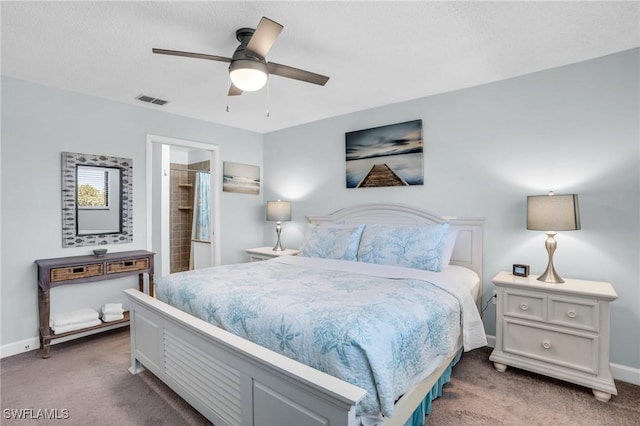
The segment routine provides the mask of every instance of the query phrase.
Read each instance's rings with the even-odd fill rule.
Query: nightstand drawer
[[[270,259],[270,257],[255,255],[250,255],[249,258],[249,262],[254,262],[266,260]]]
[[[569,332],[565,329],[556,329],[549,327],[540,327],[515,320],[505,319],[504,325],[503,348],[504,352],[572,369],[594,374],[598,374],[598,335],[576,332]]]
[[[598,311],[598,302],[585,299],[580,300],[553,296],[549,296],[549,322],[554,324],[593,331],[598,331],[599,318]]]
[[[537,320],[542,321],[546,321],[546,309],[547,305],[545,296],[539,294],[521,291],[507,290],[504,291],[504,315],[507,316],[517,317]]]
[[[298,254],[300,250],[290,249],[286,249],[279,251],[274,250],[270,247],[259,247],[245,250],[249,257],[249,262],[253,262],[267,260],[277,257],[284,256],[294,256]]]

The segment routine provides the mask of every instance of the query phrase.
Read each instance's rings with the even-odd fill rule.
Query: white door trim
[[[220,152],[220,148],[218,145],[157,135],[147,134],[146,143],[146,219],[147,235],[146,242],[147,250],[153,251],[152,237],[153,227],[152,229],[153,213],[152,209],[153,203],[153,190],[152,186],[153,176],[153,144],[170,145],[209,151],[211,156],[211,204],[213,207],[211,210],[211,222],[213,225],[211,241],[212,241],[212,265],[220,265],[220,201],[221,197],[220,193],[222,174],[222,164]],[[163,253],[164,257],[169,254]],[[162,264],[168,263],[163,260]]]

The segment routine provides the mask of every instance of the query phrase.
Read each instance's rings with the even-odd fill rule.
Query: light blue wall
[[[264,149],[265,199],[292,199],[293,222],[284,224],[282,239],[285,247],[297,247],[302,240],[305,214],[324,214],[358,203],[383,201],[409,204],[447,216],[480,216],[486,218],[485,236],[484,299],[488,300],[492,291],[491,278],[500,270],[510,270],[513,263],[530,263],[533,274],[542,272],[547,262],[544,233],[525,230],[526,196],[554,190],[558,193],[578,193],[580,198],[582,231],[559,233],[555,264],[560,276],[611,282],[620,296],[612,305],[611,361],[632,368],[640,368],[640,255],[639,50],[635,49],[593,60],[477,87],[355,113],[266,134]],[[345,189],[345,132],[406,121],[423,119],[425,185],[420,187]],[[490,304],[483,318],[488,334],[495,334],[495,309]],[[265,244],[275,242],[273,226],[266,225]]]
[[[165,136],[219,145],[222,160],[262,166],[263,138],[260,134],[56,89],[49,88],[10,78],[2,78],[2,219],[1,344],[5,345],[38,336],[36,259],[90,254],[92,247],[62,249],[61,234],[61,152],[76,152],[133,158],[134,239],[132,243],[107,246],[111,252],[146,248],[146,134]],[[258,246],[262,243],[263,224],[263,196],[222,193],[221,218],[221,259],[223,263],[245,261],[245,247]],[[130,286],[133,279],[56,287],[51,292],[52,312],[89,307],[99,308],[102,303],[123,301],[122,289]]]

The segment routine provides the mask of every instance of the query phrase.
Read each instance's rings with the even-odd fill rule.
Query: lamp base
[[[557,246],[555,239],[556,232],[550,231],[546,233],[547,237],[545,244],[548,253],[549,259],[548,264],[546,270],[536,279],[543,282],[552,283],[563,283],[565,282],[558,274],[555,270],[553,263],[553,254]]]
[[[281,233],[281,222],[277,221],[276,224],[277,242],[273,249],[271,250],[276,251],[282,251],[286,250],[282,246],[280,237]]]
[[[543,282],[552,283],[563,283],[565,282],[557,273],[554,268],[552,263],[550,263],[547,267],[547,269],[536,279]]]

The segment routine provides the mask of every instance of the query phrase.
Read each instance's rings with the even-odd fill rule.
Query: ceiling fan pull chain
[[[266,116],[267,118],[270,117],[269,104],[269,96],[270,92],[269,87],[270,89],[270,83],[268,78],[266,84],[267,88],[266,93]]]

